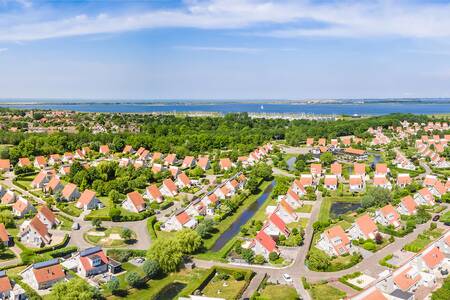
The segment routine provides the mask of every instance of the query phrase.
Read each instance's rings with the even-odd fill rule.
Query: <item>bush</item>
[[[307,290],[311,288],[311,286],[307,280],[306,277],[301,277],[302,283],[304,288]]]
[[[132,287],[136,287],[140,285],[142,283],[141,278],[137,272],[131,271],[133,272],[129,272],[126,276],[126,282]]]
[[[143,265],[143,270],[146,275],[147,278],[152,279],[156,277],[160,272],[160,268],[158,263],[156,261],[150,260],[146,260],[144,264]]]
[[[371,251],[375,251],[376,250],[376,246],[373,242],[369,241],[365,242],[362,246],[365,250]]]
[[[108,249],[107,251],[107,255],[113,259],[120,262],[125,262],[129,260],[130,258],[135,257],[145,257],[147,252],[144,250],[121,249],[120,249]]]
[[[240,281],[244,279],[245,277],[243,273],[238,271],[234,271],[236,272],[233,272],[233,277],[236,281]]]
[[[271,261],[275,261],[279,258],[279,254],[275,252],[270,252],[269,256],[269,260]]]
[[[253,260],[253,263],[256,264],[260,265],[265,263],[266,260],[265,260],[264,256],[260,255],[256,255]]]

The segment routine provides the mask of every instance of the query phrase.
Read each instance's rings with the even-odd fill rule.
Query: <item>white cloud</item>
[[[178,46],[173,48],[177,49],[186,50],[196,51],[217,52],[223,52],[242,53],[257,53],[265,50],[267,49],[261,48],[237,47],[221,47],[201,46]]]
[[[8,51],[8,48],[0,48],[0,53],[2,53]]]
[[[42,18],[20,18],[16,15],[5,18],[12,21],[5,26],[0,26],[0,41],[25,41],[96,34],[107,34],[157,28],[227,29],[245,31],[246,33],[284,38],[291,38],[307,36],[330,37],[350,37],[354,38],[377,37],[431,38],[450,38],[450,5],[441,3],[410,3],[398,0],[394,1],[385,0],[373,1],[339,1],[328,3],[314,3],[310,1],[276,0],[191,0],[186,2],[183,7],[171,9],[158,9],[121,14],[113,14],[106,11],[96,15],[82,14],[65,17],[57,17],[63,12],[53,12],[52,18],[48,17],[48,12],[44,13]],[[314,26],[305,26],[306,22],[312,23]],[[38,17],[38,9],[33,9]]]

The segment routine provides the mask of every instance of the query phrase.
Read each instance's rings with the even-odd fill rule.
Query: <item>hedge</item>
[[[395,269],[398,267],[387,262],[389,260],[393,258],[393,254],[389,254],[379,261],[379,263],[382,267],[383,266],[393,269]]]
[[[363,290],[363,289],[347,281],[350,279],[353,279],[358,277],[362,275],[364,275],[360,272],[354,272],[356,273],[348,274],[343,276],[338,279],[339,281],[340,282],[350,287],[355,290],[359,291]]]
[[[63,257],[72,253],[78,251],[78,247],[76,246],[69,246],[64,248],[63,248],[52,251],[48,253],[48,254],[54,258]]]
[[[123,249],[108,249],[107,251],[106,249],[107,256],[108,256],[115,260],[122,262],[126,262],[129,258],[134,257],[145,257],[148,251],[144,250]]]
[[[85,222],[86,221],[90,221],[96,219],[98,219],[102,221],[112,221],[111,217],[109,216],[102,215],[98,216],[99,215],[91,216],[93,215],[88,215],[84,217]]]
[[[147,229],[150,236],[152,240],[156,240],[157,239],[157,235],[155,231],[154,226],[157,221],[156,216],[151,216],[147,221]]]
[[[28,190],[28,188],[22,184],[18,182],[18,181],[14,179],[13,182],[14,185],[26,191]]]
[[[52,246],[45,247],[36,249],[29,248],[24,245],[19,241],[16,238],[15,240],[15,244],[23,251],[29,251],[35,254],[39,254],[52,251],[65,247],[68,243],[70,238],[68,234],[65,234],[64,238],[62,242],[56,245]]]

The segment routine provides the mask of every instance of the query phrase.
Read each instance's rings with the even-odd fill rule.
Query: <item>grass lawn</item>
[[[445,213],[441,216],[440,221],[446,223],[450,222],[450,211],[449,211]]]
[[[202,292],[204,296],[222,298],[227,299],[235,299],[246,284],[246,280],[236,281],[231,275],[227,280],[219,279],[217,276],[212,278],[210,282],[206,285]]]
[[[73,221],[67,217],[61,214],[58,214],[57,217],[61,222],[60,227],[59,229],[62,230],[71,231],[72,229]]]
[[[104,197],[98,197],[105,207],[103,208],[91,211],[89,215],[91,217],[101,217],[99,218],[109,217],[109,212],[112,207],[113,207],[113,203],[109,197],[108,197],[102,196]],[[134,213],[122,208],[121,206],[117,206],[121,211],[121,216],[127,216],[131,215],[135,216],[139,215],[138,213]]]
[[[312,210],[313,206],[308,204],[304,204],[304,205],[297,209],[295,211],[299,213],[310,213]]]
[[[420,233],[417,238],[412,242],[408,244],[403,247],[404,250],[417,253],[423,249],[429,244],[433,241],[435,240],[442,235],[443,231],[443,229],[437,228],[433,230],[428,229],[424,231],[421,235]]]
[[[16,258],[16,256],[11,250],[7,248],[7,249],[0,254],[0,261],[5,261],[10,260]]]
[[[24,266],[20,266],[13,268],[5,270],[7,275],[9,276],[7,277],[11,277],[19,275],[20,271],[21,272],[29,266],[25,265]]]
[[[19,187],[24,186],[26,190],[29,190],[27,191],[34,189],[31,186],[31,181],[21,180],[17,180],[16,183],[17,183]]]
[[[62,202],[61,204],[57,204],[62,207],[60,209],[65,212],[65,213],[75,217],[81,216],[82,210],[76,207],[75,204],[76,203],[66,203]]]
[[[104,247],[116,247],[126,245],[127,241],[123,240],[120,236],[124,228],[120,227],[112,227],[105,230],[100,230],[92,229],[85,233],[83,237],[87,241],[92,244],[97,245]],[[132,234],[131,241],[136,239],[136,235],[133,231]],[[114,238],[111,237],[118,237]]]
[[[325,197],[322,201],[318,218],[318,221],[326,223],[324,222],[326,222],[330,220],[330,211],[332,203],[331,198]]]
[[[299,298],[296,291],[293,287],[286,285],[274,285],[268,284],[262,289],[260,293],[260,297],[255,298],[257,299],[261,299],[260,298],[264,299],[273,300],[281,299],[286,300],[294,300],[299,299]]]
[[[327,284],[316,284],[311,286],[310,292],[312,299],[317,300],[336,300],[344,298],[346,295],[346,293],[338,289]]]

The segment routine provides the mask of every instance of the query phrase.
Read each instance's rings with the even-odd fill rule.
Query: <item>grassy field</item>
[[[346,293],[338,289],[327,284],[316,284],[311,286],[310,292],[312,299],[317,300],[338,300],[344,298],[346,295]]]
[[[109,217],[109,213],[110,209],[114,206],[110,198],[108,197],[102,196],[104,197],[98,197],[105,207],[101,209],[91,211],[89,215],[89,217],[98,217],[102,218]],[[121,216],[127,216],[131,215],[136,216],[139,214],[135,213],[134,213],[122,208],[121,206],[118,206],[121,212]]]
[[[327,197],[322,200],[322,201],[318,218],[318,221],[322,222],[326,223],[325,222],[329,221],[330,217],[330,211],[332,203],[332,199]]]
[[[57,217],[61,222],[60,226],[60,230],[62,230],[71,231],[72,229],[73,221],[67,217],[61,214],[58,214]]]
[[[417,253],[423,249],[429,244],[441,236],[443,232],[443,229],[437,228],[433,230],[428,229],[423,232],[423,233],[418,235],[418,236],[415,240],[410,243],[405,245],[403,248],[404,250]]]
[[[205,287],[202,291],[204,296],[222,298],[227,299],[236,299],[240,292],[246,284],[246,280],[236,281],[231,275],[227,280],[221,279],[217,278],[219,277],[214,277]]]
[[[286,285],[272,285],[268,284],[261,290],[260,295],[260,296],[255,298],[258,300],[266,300],[264,299],[271,300],[276,300],[280,299],[287,300],[294,300],[299,299],[299,298],[296,291],[293,287]]]
[[[125,245],[127,241],[123,240],[122,238],[118,239],[111,239],[111,235],[118,235],[120,236],[124,229],[120,227],[112,227],[105,230],[100,230],[92,229],[85,233],[84,236],[85,240],[92,244],[97,245],[104,247],[117,247]],[[131,240],[136,239],[136,235],[133,231]],[[98,234],[100,235],[92,235],[94,234]],[[93,234],[88,234],[92,232]]]
[[[312,211],[312,207],[314,206],[308,204],[304,204],[304,205],[297,209],[295,211],[299,213],[310,213]]]

